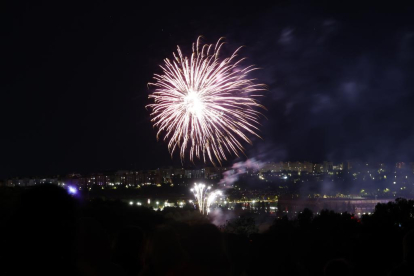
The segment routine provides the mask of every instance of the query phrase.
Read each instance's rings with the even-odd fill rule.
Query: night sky
[[[178,44],[187,51],[199,35],[205,36],[205,42],[214,43],[222,36],[226,37],[227,44],[224,52],[230,52],[245,44],[242,54],[248,58],[248,63],[262,68],[253,75],[269,86],[263,102],[268,109],[261,133],[263,140],[255,139],[253,145],[246,145],[246,155],[263,161],[304,160],[314,161],[375,160],[385,162],[414,161],[414,5],[391,3],[381,6],[378,1],[289,1],[262,4],[258,1],[250,1],[247,6],[240,1],[229,4],[204,2],[181,5],[175,1],[164,4],[160,2],[125,4],[120,1],[86,1],[80,5],[55,1],[39,3],[14,1],[2,4],[2,68],[0,122],[0,178],[16,176],[35,176],[76,172],[95,172],[120,169],[146,169],[169,165],[181,166],[178,155],[171,159],[165,142],[157,142],[148,111],[144,107],[149,103],[147,83],[151,81],[153,73],[160,73],[159,65],[165,57],[170,57]]]

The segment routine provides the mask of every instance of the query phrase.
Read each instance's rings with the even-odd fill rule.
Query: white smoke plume
[[[228,170],[223,173],[223,177],[219,182],[218,184],[221,185],[231,187],[232,184],[238,180],[240,175],[244,174],[249,169],[256,170],[254,171],[259,171],[265,164],[264,162],[258,161],[254,158],[252,158],[242,162],[238,162],[232,165],[232,169]]]

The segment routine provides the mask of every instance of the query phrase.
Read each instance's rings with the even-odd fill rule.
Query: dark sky
[[[399,160],[414,161],[414,6],[394,3],[382,6],[376,1],[285,1],[263,4],[251,0],[247,6],[240,1],[230,4],[203,2],[198,5],[181,5],[175,1],[164,4],[158,0],[143,4],[136,1],[126,4],[121,1],[85,1],[80,6],[71,2],[54,1],[38,3],[33,2],[9,1],[2,4],[2,75],[0,100],[0,178],[15,176],[27,176],[138,168],[152,168],[164,165],[181,165],[178,156],[171,160],[165,142],[157,142],[145,105],[149,103],[147,85],[164,57],[170,57],[178,44],[187,49],[199,35],[203,35],[206,42],[215,43],[220,36],[226,37],[226,51],[231,51],[242,45],[247,46],[241,53],[248,57],[248,61],[263,69],[254,75],[269,86],[264,102],[268,109],[261,133],[263,140],[255,140],[253,146],[246,145],[247,155],[265,161],[276,160],[308,160],[312,161],[353,159],[392,162]]]

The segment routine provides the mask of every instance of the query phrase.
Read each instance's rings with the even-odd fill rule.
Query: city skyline
[[[153,175],[150,177],[166,178],[170,178],[175,175],[185,179],[208,179],[216,181],[223,179],[226,171],[241,171],[246,172],[251,171],[256,173],[277,172],[286,172],[325,173],[341,171],[347,172],[353,170],[359,171],[367,169],[379,170],[383,172],[387,171],[400,170],[411,171],[414,175],[414,162],[399,162],[395,163],[373,162],[358,162],[346,161],[337,163],[329,161],[325,161],[321,163],[315,163],[307,161],[293,161],[265,162],[253,161],[250,163],[243,163],[239,166],[219,167],[208,166],[198,167],[180,167],[166,166],[152,169],[116,170],[82,173],[72,172],[63,174],[36,176],[15,176],[3,180],[17,183],[24,178],[26,182],[31,180],[31,185],[38,184],[49,183],[58,184],[58,179],[69,178],[85,178],[85,184],[93,178],[95,180],[90,184],[103,185],[107,185],[110,181],[106,180],[111,176],[116,176],[120,178],[125,175],[136,176],[140,175],[138,179],[146,178],[142,175]],[[112,184],[119,185],[126,181],[116,181],[112,180]],[[154,184],[162,183],[161,181],[151,183]],[[260,165],[253,166],[254,162]],[[134,180],[136,186],[137,180]]]

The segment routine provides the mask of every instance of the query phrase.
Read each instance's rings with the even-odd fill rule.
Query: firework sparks
[[[217,190],[213,191],[211,191],[211,187],[207,187],[207,186],[203,184],[199,184],[195,183],[194,188],[190,189],[194,194],[194,195],[198,202],[200,212],[203,214],[207,214],[207,216],[210,211],[210,208],[211,204],[215,201],[218,196],[222,195],[221,191]]]
[[[245,58],[237,59],[238,48],[229,58],[219,59],[219,52],[224,43],[221,38],[216,44],[200,44],[200,38],[193,44],[192,54],[189,58],[183,55],[179,46],[173,60],[165,59],[162,67],[163,74],[154,74],[155,82],[148,84],[155,87],[155,91],[148,97],[154,101],[148,105],[152,110],[151,114],[154,127],[158,127],[157,139],[163,134],[164,140],[168,141],[168,148],[172,156],[176,148],[179,148],[181,160],[185,158],[187,149],[189,149],[189,157],[192,162],[194,157],[201,158],[206,162],[207,158],[214,164],[217,160],[221,165],[222,160],[227,160],[226,154],[233,153],[237,156],[245,151],[241,141],[251,142],[245,132],[260,137],[257,133],[261,114],[257,109],[264,108],[256,99],[266,87],[261,84],[255,84],[253,79],[248,79],[248,74],[257,68],[252,66],[242,67],[240,64]]]

